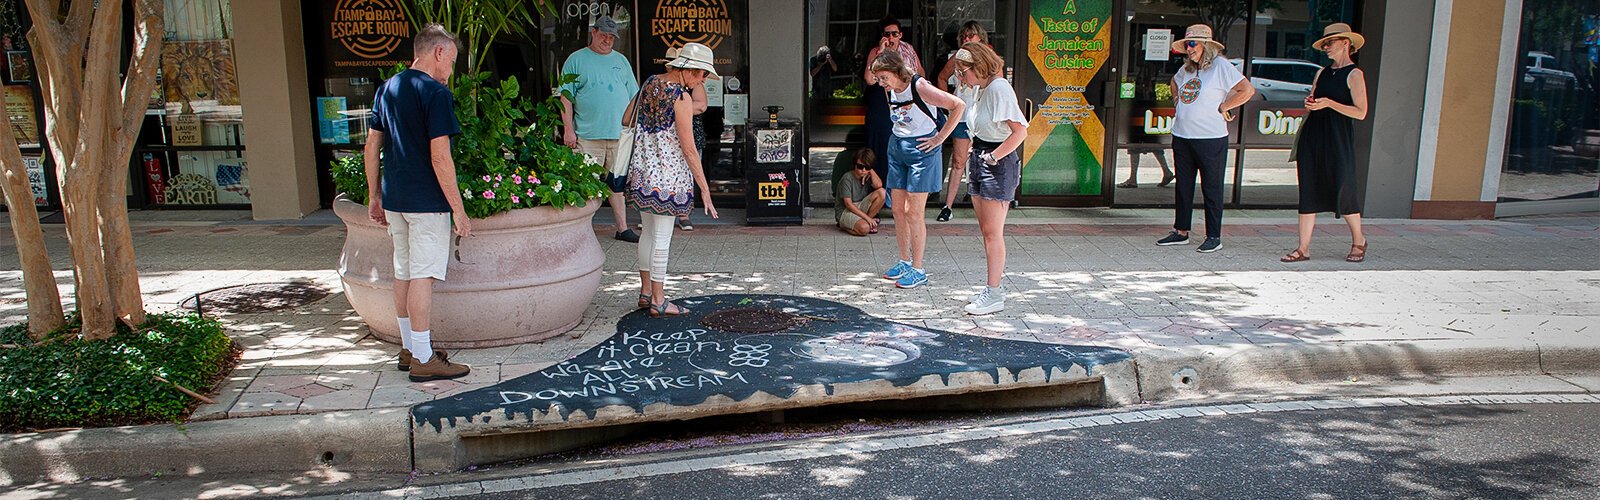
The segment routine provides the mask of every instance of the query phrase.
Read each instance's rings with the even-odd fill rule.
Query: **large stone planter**
[[[432,310],[432,337],[435,347],[456,348],[492,347],[540,340],[567,332],[578,324],[600,287],[605,256],[592,229],[592,217],[601,205],[597,199],[584,206],[558,210],[547,207],[520,209],[472,221],[472,236],[462,240],[458,261],[452,252],[445,281],[435,283]],[[334,201],[334,210],[349,229],[338,269],[347,299],[375,335],[386,341],[399,343],[393,295],[393,245],[386,229],[369,220],[366,206],[349,201],[342,196]]]

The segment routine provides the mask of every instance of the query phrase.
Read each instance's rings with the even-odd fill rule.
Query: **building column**
[[[808,80],[806,62],[808,48],[804,46],[807,3],[788,0],[749,0],[749,18],[750,103],[749,117],[756,119],[766,116],[762,108],[771,105],[783,106],[782,116],[802,117],[806,87]]]
[[[1417,163],[1417,179],[1412,206],[1412,217],[1427,219],[1493,219],[1506,138],[1505,133],[1517,61],[1516,53],[1522,0],[1437,0],[1435,7],[1430,62]]]
[[[318,190],[315,160],[315,133],[310,100],[300,0],[253,0],[233,3],[235,51],[243,116],[243,134],[249,168],[253,218],[257,220],[294,219],[302,217],[318,209]]]

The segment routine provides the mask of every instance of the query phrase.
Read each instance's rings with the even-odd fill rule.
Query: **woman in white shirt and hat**
[[[1161,246],[1189,244],[1195,179],[1199,174],[1204,202],[1206,238],[1197,250],[1203,253],[1215,252],[1222,247],[1223,188],[1230,122],[1234,117],[1231,111],[1243,105],[1255,94],[1253,86],[1221,53],[1224,45],[1214,40],[1211,27],[1203,24],[1189,26],[1184,38],[1173,42],[1172,49],[1185,55],[1183,65],[1172,81],[1176,110],[1172,128],[1174,165],[1176,173],[1175,200],[1175,222],[1171,233],[1157,242]]]

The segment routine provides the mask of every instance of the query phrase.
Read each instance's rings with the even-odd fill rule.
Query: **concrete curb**
[[[175,425],[170,424],[7,436],[0,442],[0,487],[43,481],[63,482],[103,476],[189,475],[311,470],[327,466],[350,471],[403,472],[412,469],[409,407],[302,415],[257,417]],[[1110,405],[1124,405],[1270,388],[1342,381],[1352,378],[1437,383],[1456,377],[1554,375],[1600,375],[1600,344],[1586,345],[1573,342],[1537,342],[1526,338],[1434,341],[1390,341],[1154,349],[1134,352],[1133,362],[1104,366],[1104,401]]]
[[[180,424],[167,424],[10,435],[0,441],[0,487],[43,481],[64,482],[106,476],[185,475],[306,471],[328,466],[354,471],[409,471],[411,452],[408,407],[303,415],[269,416]]]
[[[1600,345],[1490,338],[1484,339],[1437,341],[1391,341],[1222,347],[1216,346],[1135,351],[1140,400],[1153,402],[1196,396],[1293,385],[1336,382],[1355,378],[1433,383],[1447,378],[1462,377],[1600,373]]]

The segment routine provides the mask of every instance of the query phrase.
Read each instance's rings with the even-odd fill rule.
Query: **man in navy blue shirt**
[[[452,136],[461,133],[455,117],[452,92],[443,84],[452,76],[458,50],[456,37],[436,23],[423,27],[413,41],[415,59],[410,68],[383,82],[376,95],[365,151],[365,166],[368,182],[369,217],[378,224],[387,227],[394,245],[394,296],[402,348],[399,364],[413,382],[458,378],[469,374],[470,367],[449,362],[445,351],[431,349],[431,310],[433,281],[446,279],[452,218],[455,236],[461,237],[470,235],[470,220],[465,214],[451,152]]]

